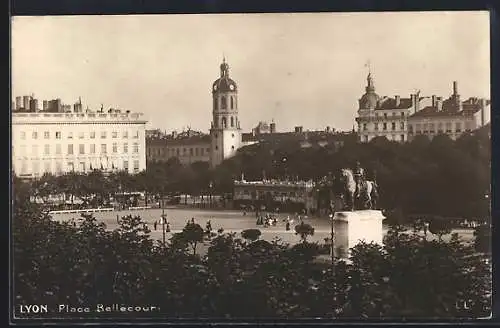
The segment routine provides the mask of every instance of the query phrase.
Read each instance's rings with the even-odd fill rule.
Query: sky
[[[60,98],[64,104],[73,104],[81,96],[84,108],[96,109],[112,107],[144,113],[148,128],[183,131],[186,127],[208,133],[212,116],[211,85],[220,75],[219,66],[224,55],[230,67],[230,76],[238,85],[239,117],[243,131],[248,132],[261,121],[275,122],[279,131],[291,131],[296,126],[303,126],[304,130],[321,130],[329,126],[338,130],[348,130],[353,127],[358,101],[364,92],[369,64],[378,95],[409,97],[410,93],[421,90],[421,94],[448,97],[452,91],[452,82],[456,80],[462,97],[490,97],[489,12],[430,12],[380,13],[221,14],[172,15],[68,16],[12,17],[11,38],[12,97],[33,94],[39,101]]]

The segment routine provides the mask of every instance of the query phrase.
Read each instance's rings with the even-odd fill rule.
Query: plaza
[[[271,241],[277,238],[281,239],[284,243],[288,243],[292,245],[300,242],[300,237],[295,234],[294,226],[299,223],[298,219],[292,214],[279,213],[278,218],[278,222],[276,226],[265,227],[256,225],[257,219],[254,212],[247,212],[245,216],[242,211],[230,211],[189,209],[169,207],[164,210],[170,225],[171,231],[166,233],[166,239],[169,240],[173,234],[181,232],[188,220],[195,217],[195,222],[204,228],[206,224],[210,219],[212,229],[215,233],[220,228],[224,229],[224,233],[236,233],[236,237],[241,237],[241,231],[248,229],[259,229],[262,233],[260,238],[267,241]],[[108,230],[118,229],[117,216],[121,218],[128,215],[139,216],[146,222],[151,232],[151,238],[159,240],[163,239],[162,226],[158,223],[156,231],[154,228],[154,222],[160,220],[162,213],[162,209],[148,209],[146,210],[118,211],[93,213],[98,222],[104,222]],[[313,236],[308,237],[308,242],[315,242],[324,243],[326,238],[330,238],[331,232],[331,226],[329,220],[325,218],[306,217],[303,221],[313,226],[315,231]],[[457,232],[464,242],[473,240],[473,229],[456,229],[451,232]],[[65,221],[73,218],[76,220],[82,217],[78,214],[53,214],[53,219],[60,221]],[[289,231],[286,231],[284,221],[288,216],[294,220]],[[432,240],[437,239],[437,236],[427,232],[427,239]],[[443,236],[443,240],[447,241],[451,238],[451,234]],[[384,225],[383,229],[384,235],[388,232],[388,227]],[[203,253],[201,246],[199,250]]]

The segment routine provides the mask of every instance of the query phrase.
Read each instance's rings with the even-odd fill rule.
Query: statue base
[[[334,251],[335,257],[342,259],[348,259],[350,256],[350,249],[361,242],[374,243],[381,245],[383,244],[383,227],[382,222],[385,217],[380,210],[359,210],[357,211],[346,211],[336,212],[333,218],[334,238]]]

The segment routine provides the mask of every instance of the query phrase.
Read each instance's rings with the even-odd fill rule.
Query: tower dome
[[[214,81],[212,88],[212,93],[219,92],[233,92],[237,91],[237,84],[230,78],[229,77],[229,66],[226,62],[224,57],[223,62],[220,66],[220,78]]]
[[[378,94],[375,92],[375,88],[373,80],[373,79],[370,72],[367,77],[367,85],[365,89],[365,94],[360,98],[359,103],[360,108],[365,109],[372,109],[376,108],[377,105],[380,98]]]

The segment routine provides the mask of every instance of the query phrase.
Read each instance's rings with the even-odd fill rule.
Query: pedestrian
[[[154,226],[154,229],[156,232],[157,228],[157,222],[155,219],[153,226]]]
[[[193,225],[195,223],[195,219],[196,218],[192,217],[191,222]]]
[[[286,231],[289,231],[290,229],[290,223],[288,220],[286,223]]]
[[[171,231],[170,228],[170,224],[168,221],[166,224],[166,232],[170,232]]]

